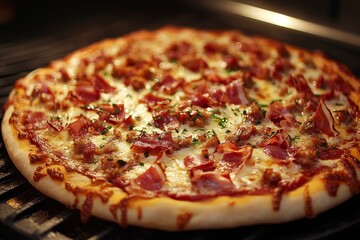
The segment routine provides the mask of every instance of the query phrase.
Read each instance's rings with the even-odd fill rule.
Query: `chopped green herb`
[[[192,138],[192,145],[195,145],[199,143],[199,140],[196,138]]]
[[[126,165],[126,161],[125,161],[121,159],[119,159],[118,161],[117,159],[117,163],[120,167],[121,165],[121,167]]]
[[[150,152],[146,151],[145,150],[144,155],[146,158],[149,157],[149,153]]]
[[[281,102],[283,100],[279,99],[274,99],[270,102],[269,106],[270,105],[273,103],[277,102]]]
[[[229,133],[232,131],[230,130],[229,129],[224,132]]]
[[[301,138],[299,137],[301,136],[297,135],[293,137],[291,137],[291,141],[294,142],[295,142]]]
[[[227,68],[226,67],[225,72],[229,74],[235,72],[239,70],[237,69]]]
[[[211,118],[215,120],[221,121],[222,117],[219,115],[215,113],[213,113],[212,115],[211,113]]]
[[[144,166],[144,163],[143,162],[139,162],[140,167],[141,166]]]
[[[224,119],[223,117],[219,123],[219,125],[223,128],[225,128],[228,121],[228,120],[225,116]]]

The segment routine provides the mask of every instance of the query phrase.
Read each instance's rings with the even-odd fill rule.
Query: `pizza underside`
[[[155,31],[140,31],[115,39],[106,40],[77,51],[62,59],[51,63],[49,67],[36,70],[17,82],[8,99],[2,124],[2,133],[9,155],[20,172],[41,192],[71,207],[80,209],[82,220],[86,221],[92,215],[117,222],[123,226],[134,225],[173,231],[195,229],[224,228],[264,223],[280,223],[304,217],[312,217],[345,201],[360,190],[359,104],[360,100],[359,82],[346,68],[322,55],[264,38],[246,36],[236,31],[210,31],[187,28],[166,27]]]

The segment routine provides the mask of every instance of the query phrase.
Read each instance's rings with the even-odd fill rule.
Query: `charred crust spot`
[[[178,213],[177,220],[178,229],[183,230],[187,224],[190,220],[192,216],[192,214],[188,212],[184,212],[179,214]]]

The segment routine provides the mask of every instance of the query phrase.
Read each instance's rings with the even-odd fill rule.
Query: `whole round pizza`
[[[305,217],[311,218],[347,200],[360,191],[360,83],[346,67],[328,59],[318,52],[312,52],[268,39],[245,35],[236,31],[213,31],[188,28],[166,27],[153,31],[140,31],[115,39],[105,40],[75,52],[45,68],[36,70],[16,82],[6,104],[2,127],[3,138],[12,161],[33,186],[46,195],[70,207],[79,209],[83,221],[95,216],[117,222],[122,226],[133,225],[172,231],[196,229],[225,228],[256,224],[285,222]]]

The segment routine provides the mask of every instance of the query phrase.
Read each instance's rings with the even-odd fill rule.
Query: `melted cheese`
[[[99,100],[90,104],[94,106],[102,104],[124,104],[126,116],[132,116],[135,120],[135,124],[131,130],[127,127],[113,125],[105,135],[92,135],[89,139],[98,149],[111,142],[118,150],[100,155],[95,155],[91,169],[101,169],[101,160],[106,155],[128,162],[133,158],[132,144],[126,141],[126,136],[131,131],[135,131],[139,137],[141,133],[162,133],[163,131],[155,126],[152,114],[148,109],[147,105],[139,102],[151,89],[154,82],[149,80],[143,90],[135,90],[131,87],[125,85],[121,79],[115,79],[107,73],[112,71],[113,66],[123,66],[126,62],[126,55],[120,55],[110,64],[101,73],[109,84],[116,89],[113,93],[102,93]],[[162,190],[191,192],[190,173],[183,161],[185,157],[194,154],[200,154],[204,144],[198,141],[199,136],[205,134],[209,136],[215,134],[221,143],[226,142],[230,135],[234,135],[240,126],[248,127],[246,112],[249,106],[228,104],[224,107],[202,109],[208,116],[203,128],[181,124],[177,130],[171,130],[173,139],[191,137],[193,142],[189,146],[161,158],[162,166],[167,180]],[[163,60],[160,64],[158,69],[151,69],[156,78],[161,78],[164,71],[177,78],[184,78],[186,83],[203,77],[201,72],[193,72],[183,66],[179,63],[169,62],[163,54],[166,48],[175,41],[185,41],[193,37],[190,32],[185,31],[175,36],[161,33],[155,39],[137,42],[131,46],[130,50],[146,59],[154,55]],[[271,168],[275,172],[281,174],[282,180],[290,180],[295,176],[301,174],[301,166],[294,163],[292,158],[288,165],[279,165],[276,160],[264,153],[263,148],[254,148],[251,160],[252,164],[246,164],[229,175],[236,188],[255,189],[261,187],[261,177],[266,168]],[[67,126],[75,121],[82,115],[94,121],[100,117],[96,111],[85,111],[80,104],[67,109],[46,113],[50,116],[57,116],[62,119],[65,130],[59,133],[55,133],[51,130],[42,132],[41,135],[53,149],[59,149],[75,166],[82,157],[74,153],[73,140],[66,130]],[[256,101],[264,111],[269,111],[269,105],[275,100],[287,104],[297,93],[296,89],[285,85],[282,81],[273,81],[253,78],[254,87],[245,89],[247,97],[252,101]],[[228,77],[232,74],[225,71],[226,64],[220,56],[216,55],[209,57],[202,50],[206,42],[215,41],[219,44],[232,46],[229,51],[238,52],[240,42],[234,47],[228,36],[215,37],[211,34],[192,42],[192,46],[197,50],[197,56],[206,59],[210,69],[221,77]],[[140,156],[139,164],[123,174],[126,179],[135,179],[149,168],[153,162],[158,161],[156,156]],[[248,144],[255,146],[264,139],[266,129],[270,128],[273,133],[280,129],[266,117],[255,127],[259,133],[252,136],[247,140]],[[51,90],[55,92],[57,101],[65,101],[68,95],[75,90],[77,80],[73,79],[66,83],[60,82],[51,85]],[[327,107],[333,112],[350,108],[348,97],[338,92],[338,99],[326,101]],[[65,67],[72,79],[76,76],[81,60],[81,55],[75,55],[65,62],[58,63],[58,67]],[[290,137],[296,139],[291,143],[298,146],[306,145],[311,139],[311,135],[302,134],[298,127],[286,129]],[[171,98],[171,106],[175,106],[174,111],[178,110],[178,106],[184,101],[185,93],[178,90],[174,95],[169,96],[160,92],[155,93],[158,97]],[[340,125],[337,128],[341,135],[327,139],[330,144],[341,144],[348,139],[352,140],[353,136],[346,132],[346,128]],[[39,76],[35,71],[24,79],[27,84],[26,95],[30,97],[37,83],[34,77]],[[125,44],[121,41],[106,49],[107,54],[114,57]],[[305,70],[304,75],[306,79],[312,79],[319,77],[321,73],[320,69]],[[295,66],[294,73],[299,73],[298,69],[306,69],[295,53],[292,57],[292,62]],[[238,53],[241,58],[242,64],[251,66],[253,57],[246,53]],[[29,108],[34,111],[46,111],[44,105],[39,102],[34,102]],[[295,116],[300,124],[312,116],[304,112]],[[319,161],[322,166],[338,167],[337,160]],[[308,84],[311,88],[314,94],[323,94],[324,90],[317,88],[308,80]],[[263,65],[270,68],[276,54],[273,50],[268,60]],[[85,74],[92,74],[95,68],[94,64],[90,64],[85,70]],[[115,137],[114,131],[121,131],[122,138]],[[218,84],[217,87],[223,90],[225,87]],[[284,87],[288,89],[284,95]],[[105,173],[96,172],[100,175]]]

